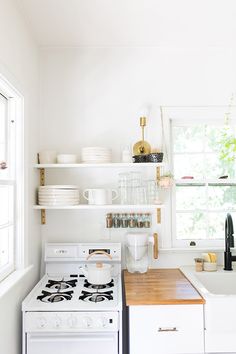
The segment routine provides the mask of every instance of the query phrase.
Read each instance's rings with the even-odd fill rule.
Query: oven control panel
[[[87,332],[111,332],[119,330],[119,312],[25,312],[24,322],[25,332],[65,332],[76,332],[80,331]]]

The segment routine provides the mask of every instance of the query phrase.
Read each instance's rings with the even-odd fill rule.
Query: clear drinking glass
[[[150,204],[158,204],[160,202],[159,197],[158,185],[156,180],[147,180],[145,183],[146,187],[147,197],[147,203]]]
[[[130,195],[130,174],[128,173],[119,173],[118,178],[119,176],[118,183],[119,192],[120,202],[122,204],[130,204],[131,200]]]

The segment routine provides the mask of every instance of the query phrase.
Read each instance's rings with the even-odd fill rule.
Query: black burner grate
[[[99,292],[95,292],[81,291],[82,295],[79,298],[79,300],[87,301],[96,303],[97,302],[108,301],[113,300],[113,291]]]
[[[104,289],[108,289],[114,287],[114,280],[112,279],[110,283],[104,284],[97,284],[99,285],[89,283],[87,279],[85,279],[84,283],[84,287],[90,289],[100,290]]]
[[[43,302],[50,303],[60,302],[66,300],[71,300],[72,298],[73,291],[61,292],[55,292],[51,293],[43,290],[41,295],[38,296],[37,299]]]
[[[59,290],[63,290],[75,287],[78,280],[76,279],[71,280],[67,280],[61,279],[63,280],[48,280],[48,283],[46,285],[47,288]]]

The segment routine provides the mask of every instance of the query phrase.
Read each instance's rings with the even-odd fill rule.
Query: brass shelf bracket
[[[40,186],[44,186],[45,184],[45,170],[44,168],[40,168]],[[44,225],[46,224],[46,211],[47,210],[43,209],[41,211],[41,224]]]
[[[46,211],[47,210],[43,209],[41,211],[41,224],[44,225],[46,224]]]
[[[160,167],[156,167],[156,181],[159,182],[160,181],[161,173],[160,175],[160,170],[161,168]]]
[[[157,223],[160,224],[161,222],[161,210],[159,207],[157,210]]]
[[[45,184],[45,169],[44,168],[40,168],[40,186],[44,186]]]

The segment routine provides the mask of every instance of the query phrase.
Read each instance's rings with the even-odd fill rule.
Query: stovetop
[[[121,304],[121,285],[120,276],[113,277],[110,283],[106,284],[96,285],[89,283],[83,275],[79,274],[67,274],[65,275],[45,275],[27,297],[22,304],[22,309],[28,311],[102,311],[106,310],[115,311]]]

